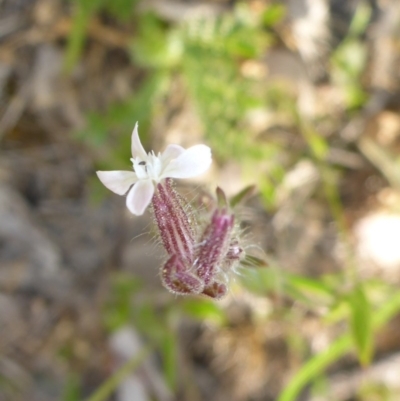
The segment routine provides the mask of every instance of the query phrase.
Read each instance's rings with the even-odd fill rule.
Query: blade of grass
[[[105,401],[125,378],[129,375],[133,373],[141,364],[153,349],[149,346],[144,348],[124,365],[120,368],[98,388],[86,401]]]
[[[355,344],[360,362],[363,366],[367,366],[370,362],[373,355],[373,342],[372,319],[372,313],[373,315],[372,307],[365,293],[363,286],[360,284],[354,289],[349,297],[348,301],[350,305],[351,313],[350,325],[353,337],[354,343]]]

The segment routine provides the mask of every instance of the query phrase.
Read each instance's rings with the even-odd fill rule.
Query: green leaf
[[[362,286],[358,285],[352,292],[349,297],[348,300],[351,310],[351,329],[354,341],[358,354],[359,359],[362,365],[368,365],[371,359],[373,351],[372,313],[371,306],[367,298],[364,290]]]
[[[261,195],[264,205],[267,210],[270,210],[274,208],[276,204],[276,185],[266,176],[264,176],[264,178],[261,182],[259,188],[260,186],[260,191]]]
[[[328,154],[329,148],[327,141],[310,126],[303,124],[303,128],[302,133],[315,158],[321,161],[324,161],[327,154]]]
[[[216,190],[216,194],[218,206],[220,208],[227,208],[228,206],[228,202],[225,194],[223,190],[219,187],[217,187]]]
[[[347,301],[341,297],[340,297],[336,301],[330,308],[330,309],[323,319],[326,324],[333,324],[341,321],[348,320],[350,314],[349,305]]]
[[[177,385],[178,371],[177,365],[178,361],[177,356],[177,333],[173,330],[169,328],[163,328],[164,332],[163,337],[160,345],[162,354],[163,362],[163,367],[165,378],[171,390],[175,390]]]
[[[253,196],[256,190],[256,186],[255,185],[251,185],[246,187],[230,199],[230,206],[233,208],[239,204],[239,203],[243,202],[250,197]]]
[[[217,324],[224,324],[226,321],[226,316],[223,310],[214,302],[209,300],[197,299],[186,299],[182,304],[182,311],[189,316],[193,318],[201,321],[208,320],[213,322]]]
[[[133,14],[134,8],[134,7],[138,1],[139,0],[113,0],[111,1],[107,1],[105,4],[106,9],[112,14],[114,15],[121,20],[126,21]]]
[[[67,48],[65,53],[64,64],[63,68],[66,73],[69,73],[78,61],[80,57],[85,43],[87,27],[91,18],[96,12],[100,10],[105,0],[74,0],[74,9],[72,19],[72,27],[68,39]]]
[[[272,265],[267,269],[244,269],[241,271],[240,280],[243,286],[255,294],[262,295],[266,295],[272,292],[280,294],[287,294],[287,286],[286,273],[276,265]]]
[[[267,27],[271,27],[280,22],[283,18],[285,16],[286,10],[284,6],[280,4],[273,4],[269,6],[268,6],[266,10],[263,12],[262,19],[263,24]]]
[[[360,2],[356,10],[356,12],[351,22],[348,36],[358,36],[363,34],[366,30],[371,19],[372,13],[371,5],[370,7],[366,2]]]
[[[265,268],[269,266],[269,265],[266,259],[260,258],[247,254],[246,254],[245,258],[241,262],[242,265],[247,267],[258,268]]]
[[[334,298],[332,289],[321,280],[309,278],[303,276],[293,275],[288,275],[288,281],[292,287],[296,289],[305,295],[309,298],[316,299],[324,304],[332,302]]]
[[[139,27],[138,34],[132,42],[129,48],[133,61],[140,66],[148,68],[161,69],[169,69],[177,65],[180,61],[183,51],[183,44],[181,35],[175,30],[168,30],[162,22],[154,15],[149,13],[142,16],[139,22]]]
[[[78,401],[82,400],[81,393],[81,383],[80,378],[78,374],[72,373],[67,378],[65,386],[62,397],[62,401]]]

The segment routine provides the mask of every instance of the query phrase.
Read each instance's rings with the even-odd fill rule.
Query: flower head
[[[211,215],[206,216],[205,223],[201,228],[197,221],[197,214],[190,209],[186,200],[175,190],[171,179],[167,179],[162,183],[158,184],[152,201],[154,215],[161,241],[167,253],[168,257],[161,270],[161,277],[164,286],[173,293],[181,295],[196,294],[202,294],[219,300],[229,291],[226,283],[230,275],[245,256],[237,235],[234,216],[227,205],[216,207]],[[222,190],[218,191],[223,194]]]
[[[126,204],[131,213],[138,215],[142,215],[152,199],[155,191],[155,186],[166,178],[192,178],[205,172],[211,164],[211,149],[205,145],[196,145],[186,149],[178,145],[168,145],[164,152],[156,154],[153,152],[146,153],[140,141],[138,133],[138,123],[136,123],[132,133],[132,145],[131,143],[133,171],[97,171],[97,175],[101,182],[110,190],[120,195],[127,193]]]

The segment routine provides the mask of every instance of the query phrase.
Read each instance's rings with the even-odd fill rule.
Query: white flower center
[[[131,158],[133,165],[134,170],[139,180],[143,180],[150,179],[158,183],[160,180],[161,173],[163,168],[159,153],[157,157],[153,152],[147,154],[146,160],[143,160],[138,157],[135,159]]]

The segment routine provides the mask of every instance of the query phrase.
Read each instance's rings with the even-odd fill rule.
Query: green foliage
[[[68,39],[68,43],[64,60],[64,71],[70,73],[73,68],[76,64],[81,56],[85,44],[87,31],[88,26],[92,17],[97,13],[104,10],[124,21],[128,20],[134,11],[134,7],[138,0],[115,0],[111,1],[105,0],[71,0],[72,10],[73,8],[72,21],[72,28]]]
[[[239,58],[254,57],[259,54],[260,50],[268,44],[265,35],[255,36],[254,27],[248,26],[242,21],[232,17],[214,21],[201,21],[186,27],[185,48],[185,56],[183,60],[183,71],[186,83],[191,96],[196,105],[204,127],[204,131],[212,146],[217,150],[220,157],[227,158],[243,159],[249,152],[258,157],[262,157],[262,150],[256,146],[243,125],[247,112],[261,105],[261,97],[257,90],[256,82],[242,76],[240,70]]]
[[[286,13],[286,11],[285,7],[281,4],[276,3],[278,4],[272,4],[264,10],[263,14],[261,19],[263,24],[268,27],[272,27],[276,24],[280,22],[282,20]]]
[[[205,299],[194,299],[188,298],[180,305],[182,313],[194,319],[201,321],[208,321],[213,323],[217,325],[222,325],[226,323],[226,316],[220,306],[211,300]]]
[[[111,1],[103,0],[104,7],[105,11],[109,11],[111,15],[113,15],[124,22],[126,22],[131,17],[135,10],[135,6],[136,6],[139,0],[113,0]]]
[[[365,293],[364,289],[361,285],[357,285],[350,295],[348,301],[350,305],[351,313],[351,317],[350,321],[352,334],[360,361],[364,365],[368,365],[372,357],[373,345],[372,320],[373,311]]]
[[[183,49],[183,45],[182,38],[177,29],[170,29],[158,18],[152,14],[146,14],[141,17],[138,26],[138,31],[137,35],[130,45],[130,52],[134,63],[142,67],[154,70],[161,69],[169,70],[177,65],[181,60]]]
[[[277,401],[295,401],[303,388],[312,380],[317,377],[331,364],[339,359],[351,350],[354,343],[350,333],[346,333],[331,343],[327,349],[313,356],[310,360],[305,363],[290,381],[280,395]],[[380,328],[396,315],[400,310],[400,293],[391,291],[390,295],[374,314],[372,318],[372,328],[377,331]]]
[[[344,92],[346,101],[346,105],[349,110],[359,109],[366,101],[367,96],[362,87],[361,80],[365,67],[367,59],[367,52],[366,43],[360,40],[360,36],[364,33],[371,18],[371,9],[365,3],[361,2],[354,17],[347,37],[340,45],[332,56],[332,75],[333,79]]]
[[[334,289],[329,283],[324,281],[326,278],[315,279],[293,274],[283,271],[277,266],[271,265],[266,269],[247,269],[242,273],[241,278],[243,285],[252,292],[257,294],[264,295],[275,293],[282,296],[286,296],[300,301],[308,305],[331,306],[334,301]]]

